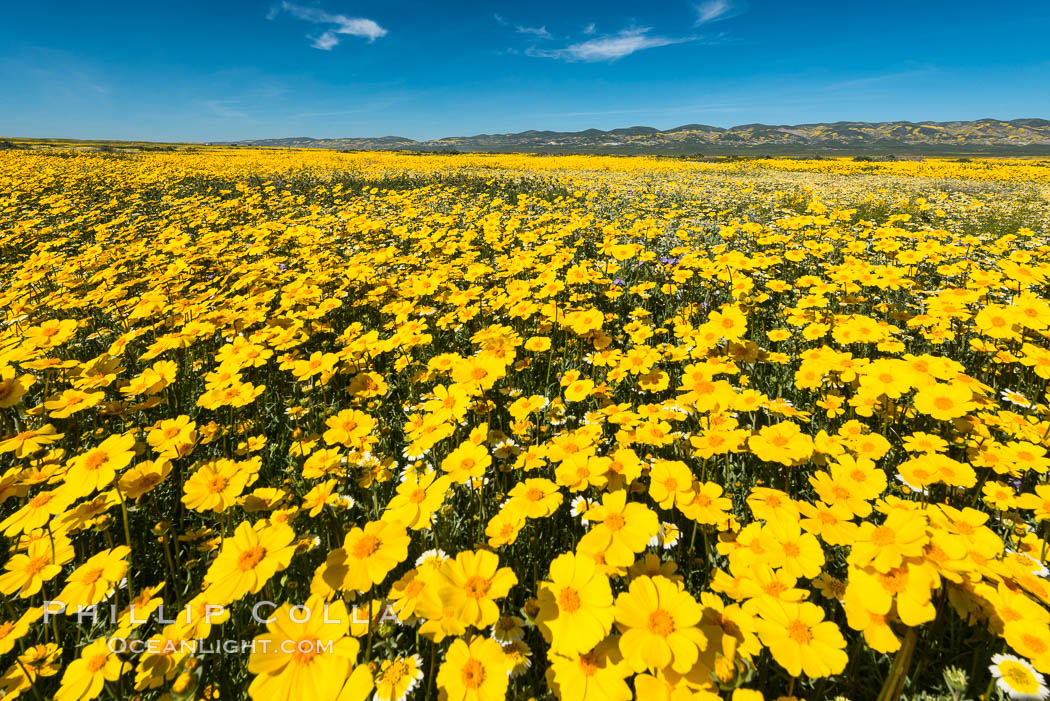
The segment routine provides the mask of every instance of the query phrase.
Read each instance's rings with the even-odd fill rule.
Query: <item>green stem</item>
[[[890,672],[879,694],[877,701],[897,701],[903,690],[914,651],[917,639],[917,628],[909,627],[904,640],[893,661]]]

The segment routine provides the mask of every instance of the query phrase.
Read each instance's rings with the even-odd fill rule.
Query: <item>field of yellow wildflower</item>
[[[0,698],[336,700],[559,698],[567,701],[801,698],[896,699],[1046,698],[1050,667],[1050,394],[1050,162],[1005,160],[866,163],[849,160],[704,162],[651,158],[430,155],[201,148],[172,153],[0,152],[0,594]]]

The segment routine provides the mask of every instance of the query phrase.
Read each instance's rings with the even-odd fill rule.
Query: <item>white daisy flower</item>
[[[999,689],[1011,699],[1025,701],[1040,701],[1047,698],[1050,693],[1041,674],[1026,660],[1012,655],[997,654],[992,657],[993,664],[989,667]]]
[[[448,559],[448,555],[443,550],[437,549],[431,549],[424,552],[416,559],[415,564],[417,567],[432,559],[436,559],[441,561]]]
[[[524,620],[517,616],[504,616],[497,620],[492,629],[492,638],[502,645],[508,644],[523,637],[525,624]]]
[[[1050,570],[1044,564],[1027,553],[1021,552],[1013,548],[1008,547],[1006,550],[1021,562],[1030,565],[1030,573],[1036,576],[1045,578],[1050,576]]]
[[[675,524],[667,523],[661,523],[658,532],[659,545],[665,549],[670,549],[676,546],[681,536],[681,532]]]
[[[1035,408],[1035,404],[1030,401],[1021,393],[1011,390],[1005,389],[1000,393],[1003,400],[1020,407],[1030,409]]]
[[[374,701],[405,701],[423,677],[422,658],[416,654],[406,657],[400,657],[393,660],[386,660],[382,662],[375,678],[375,685],[376,691],[373,697]]]
[[[913,492],[924,495],[928,493],[928,491],[926,488],[922,488],[916,487],[907,482],[902,476],[898,474],[895,478],[906,487]]]
[[[579,517],[580,520],[585,526],[590,522],[583,516],[592,505],[582,496],[576,496],[571,503],[571,513]]]

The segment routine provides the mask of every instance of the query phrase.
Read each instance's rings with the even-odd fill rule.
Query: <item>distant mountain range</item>
[[[225,143],[253,147],[322,148],[346,150],[398,150],[415,151],[665,154],[703,154],[718,155],[732,153],[906,153],[1009,154],[1050,155],[1050,121],[1042,119],[1019,119],[1011,120],[981,119],[976,121],[926,122],[843,122],[791,125],[749,124],[726,128],[697,124],[690,124],[666,130],[637,126],[606,131],[591,129],[577,132],[527,131],[511,134],[486,134],[421,141],[400,137],[318,139],[307,137],[245,140]]]

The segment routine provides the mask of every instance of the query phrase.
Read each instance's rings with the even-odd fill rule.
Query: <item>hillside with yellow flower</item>
[[[208,148],[121,154],[56,150],[0,152],[0,594],[0,698],[340,700],[460,699],[908,699],[1047,698],[1050,650],[1050,162],[1035,160],[857,162],[845,159],[703,162],[641,157],[404,154]]]

